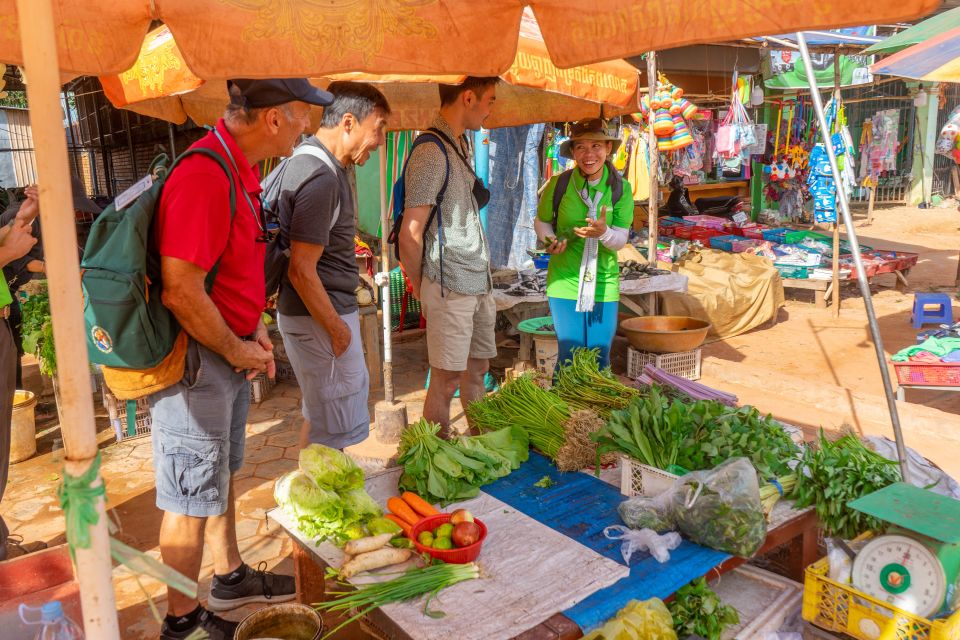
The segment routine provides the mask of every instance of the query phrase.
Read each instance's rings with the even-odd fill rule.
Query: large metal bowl
[[[645,352],[662,353],[674,353],[694,350],[702,344],[712,325],[708,322],[691,317],[679,316],[648,316],[629,318],[621,322],[620,327],[623,333],[634,348]]]

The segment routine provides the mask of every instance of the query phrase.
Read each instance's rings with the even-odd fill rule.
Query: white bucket
[[[10,456],[10,463],[18,463],[31,457],[37,452],[36,435],[35,408],[37,401],[35,394],[29,391],[16,390],[14,398],[12,417]]]
[[[559,344],[556,336],[546,336],[534,335],[536,369],[544,374],[551,375],[553,374],[558,357]]]

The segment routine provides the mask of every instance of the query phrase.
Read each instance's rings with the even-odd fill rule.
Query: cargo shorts
[[[227,510],[231,474],[239,470],[243,463],[246,423],[250,400],[250,386],[243,373],[239,373],[220,355],[208,349],[191,338],[188,344],[184,375],[180,382],[151,396],[150,401],[157,507],[161,510],[194,517],[208,517],[222,515]]]
[[[465,295],[443,288],[435,281],[424,276],[421,287],[421,303],[426,322],[426,340],[430,367],[453,372],[461,372],[467,369],[468,359],[491,359],[497,356],[495,333],[496,315],[496,305],[491,292],[480,295]]]

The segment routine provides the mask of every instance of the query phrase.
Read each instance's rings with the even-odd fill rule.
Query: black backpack
[[[336,173],[334,162],[324,149],[305,143],[298,146],[290,157],[285,158],[261,183],[263,189],[262,204],[265,220],[279,224],[279,205],[283,184],[284,171],[295,156],[311,156],[321,161]],[[268,298],[277,293],[289,266],[290,252],[289,241],[283,237],[282,229],[278,229],[266,248],[264,266],[266,293]],[[339,217],[341,206],[338,201],[331,218],[330,228],[332,229]]]
[[[553,216],[552,223],[555,233],[557,230],[558,218],[560,205],[563,198],[566,193],[573,174],[576,168],[563,171],[558,177],[556,185],[553,193],[552,204],[552,208]],[[606,163],[608,171],[607,185],[610,186],[612,193],[612,204],[615,206],[619,201],[623,194],[624,182],[623,178],[613,165],[611,161],[607,160]]]

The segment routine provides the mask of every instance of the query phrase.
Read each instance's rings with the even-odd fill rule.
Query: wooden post
[[[653,118],[651,112],[648,121],[649,174],[650,190],[649,196],[648,245],[648,262],[655,266],[657,262],[658,224],[658,203],[659,191],[658,170],[659,154],[656,136],[653,131]],[[649,99],[652,100],[656,92],[657,78],[656,51],[652,51],[647,54],[647,71],[648,75]]]
[[[833,286],[832,296],[833,312],[834,317],[838,318],[840,314],[840,294],[839,271],[839,213],[836,211],[833,232],[832,282]],[[841,98],[840,59],[839,49],[835,49],[834,54],[834,100],[839,103]],[[825,145],[832,145],[831,131],[823,131]],[[838,191],[844,187],[838,182],[835,186]]]
[[[78,477],[88,470],[98,453],[82,304],[74,215],[66,143],[60,99],[60,81],[57,46],[51,0],[16,0],[25,68],[29,77],[27,89],[39,181],[39,195],[54,336],[57,345],[58,375],[62,415],[61,428],[65,453],[65,472]],[[76,574],[80,589],[84,629],[87,639],[120,640],[112,576],[112,566],[104,498],[95,501],[98,522],[90,526],[91,547],[76,549]],[[102,485],[102,477],[96,477],[93,484]]]
[[[869,190],[869,196],[867,214],[867,219],[866,224],[868,225],[872,224],[875,202],[876,189],[876,185],[873,185],[868,188]]]

